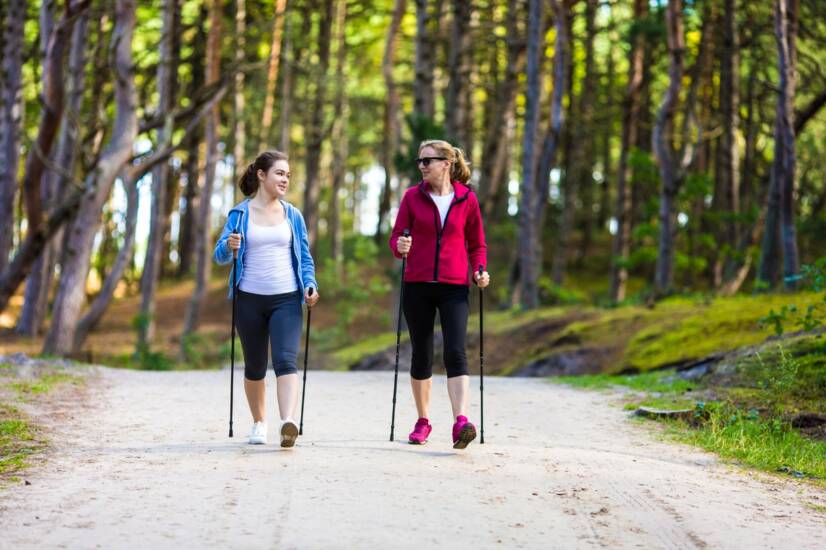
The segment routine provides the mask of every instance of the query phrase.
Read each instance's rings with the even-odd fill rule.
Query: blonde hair
[[[451,162],[450,175],[451,180],[455,180],[465,184],[469,182],[471,174],[469,164],[466,160],[463,152],[460,148],[452,146],[451,144],[443,140],[425,140],[420,143],[419,148],[419,154],[426,147],[430,147],[436,150],[437,154],[444,157]]]

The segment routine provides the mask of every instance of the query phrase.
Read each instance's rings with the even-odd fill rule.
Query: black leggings
[[[236,323],[243,350],[245,361],[245,378],[255,381],[265,378],[268,361],[267,344],[271,345],[273,367],[276,376],[297,373],[296,360],[302,329],[302,298],[299,291],[274,295],[262,295],[244,292],[238,289],[236,318]]]
[[[465,285],[438,283],[405,283],[403,309],[407,323],[412,346],[411,378],[424,381],[432,376],[434,324],[437,308],[440,316],[444,346],[443,356],[448,378],[464,375],[468,374],[465,344],[469,306],[469,287]]]

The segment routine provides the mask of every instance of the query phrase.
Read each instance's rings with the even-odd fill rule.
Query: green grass
[[[396,344],[396,333],[385,332],[357,342],[349,346],[340,349],[331,354],[334,362],[334,368],[337,370],[344,369],[370,355],[381,352]],[[406,341],[408,338],[404,332],[401,336],[402,341]]]
[[[629,388],[634,390],[655,393],[682,393],[695,388],[696,384],[678,377],[673,370],[663,370],[633,375],[613,375],[607,374],[576,376],[567,376],[555,377],[551,379],[576,387],[586,389],[608,389],[619,386]]]
[[[669,434],[676,439],[715,452],[721,456],[764,471],[789,473],[795,476],[826,480],[826,443],[804,438],[787,423],[777,418],[762,418],[754,412],[746,414],[729,404],[710,408],[710,418],[698,429],[692,429],[682,423],[673,423]]]
[[[63,373],[49,373],[31,380],[19,380],[9,383],[9,386],[15,390],[19,396],[23,398],[41,394],[47,394],[53,391],[57,386],[68,383],[76,386],[82,383],[82,378],[77,376]]]
[[[822,294],[811,292],[791,294],[767,294],[714,299],[707,302],[688,298],[676,298],[662,302],[655,308],[668,315],[637,332],[628,344],[623,361],[626,366],[644,371],[660,366],[704,357],[713,353],[727,351],[761,342],[774,333],[772,326],[761,325],[760,320],[768,315],[771,310],[777,310],[792,301],[802,308],[822,301]]]
[[[0,404],[0,479],[6,478],[12,474],[21,470],[29,465],[28,459],[45,445],[45,441],[38,437],[32,426],[18,409],[4,404]]]

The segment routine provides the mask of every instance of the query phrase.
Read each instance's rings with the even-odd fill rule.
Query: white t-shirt
[[[295,273],[292,265],[291,244],[292,234],[288,220],[273,226],[263,226],[255,224],[250,216],[247,230],[245,247],[243,275],[239,285],[241,291],[262,295],[272,295],[293,292],[298,289]]]
[[[429,193],[430,196],[434,201],[438,209],[440,216],[442,229],[444,225],[447,213],[455,195],[455,192],[452,192],[446,195],[436,195],[432,193]]]

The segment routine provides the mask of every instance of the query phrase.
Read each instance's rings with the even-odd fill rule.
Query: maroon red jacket
[[[476,272],[481,265],[486,269],[487,261],[487,251],[478,199],[469,187],[457,181],[452,182],[455,194],[442,227],[441,221],[437,206],[429,194],[430,185],[423,181],[417,185],[408,189],[404,194],[389,242],[390,247],[396,257],[401,258],[396,247],[397,240],[406,228],[411,230],[412,246],[408,255],[404,278],[405,282],[437,282],[468,285],[470,281],[469,274],[471,268]]]

